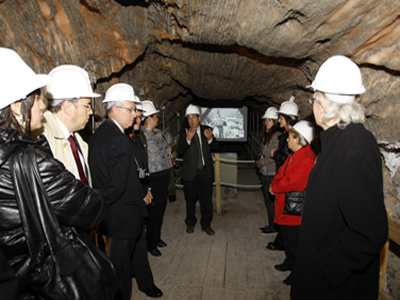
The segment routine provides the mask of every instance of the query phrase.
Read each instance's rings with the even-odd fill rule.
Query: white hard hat
[[[138,110],[143,112],[146,110],[144,110],[142,102],[135,102],[136,108]]]
[[[366,90],[362,82],[362,77],[360,69],[353,61],[346,57],[341,55],[337,55],[331,57],[322,64],[318,71],[314,81],[312,82],[311,87],[315,90],[326,93],[327,95],[332,101],[342,103],[348,103],[354,101],[356,95],[364,93]]]
[[[266,111],[262,118],[263,119],[270,119],[277,120],[278,118],[278,110],[274,107],[269,107]]]
[[[314,137],[314,128],[310,122],[304,120],[300,120],[302,121],[297,122],[292,128],[300,134],[308,143],[310,145]]]
[[[142,101],[143,116],[146,117],[150,116],[159,112],[159,110],[156,110],[154,105],[152,101],[148,100],[143,100],[145,101]]]
[[[191,114],[196,114],[200,116],[200,111],[199,107],[196,106],[192,104],[191,104],[186,108],[185,117],[186,117]]]
[[[1,92],[0,101],[0,109],[4,108],[16,101],[24,99],[32,92],[44,86],[50,82],[51,78],[47,75],[36,74],[21,58],[14,50],[6,48],[0,47],[0,88]]]
[[[84,69],[74,65],[60,65],[52,70],[49,74],[52,80],[46,87],[46,96],[49,100],[49,104],[52,106],[56,106],[65,100],[70,100],[82,98],[96,98],[102,95],[93,92],[89,78],[88,73]]]
[[[129,101],[139,103],[140,99],[136,96],[135,97],[134,91],[131,85],[124,83],[118,83],[113,85],[106,91],[106,93],[103,102],[114,102]]]
[[[295,97],[293,96],[291,96],[291,97],[289,100],[282,103],[278,112],[279,114],[283,114],[292,117],[298,117],[299,110],[298,106],[294,101]]]

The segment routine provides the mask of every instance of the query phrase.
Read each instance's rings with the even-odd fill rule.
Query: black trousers
[[[263,191],[265,204],[267,209],[268,221],[268,226],[270,229],[274,229],[274,217],[275,213],[274,201],[275,197],[269,193],[269,188],[273,180],[274,176],[269,176],[261,175],[261,180]]]
[[[296,253],[300,229],[300,226],[289,226],[281,225],[280,228],[282,234],[282,238],[284,246],[284,250],[286,257],[287,262],[288,262],[290,267],[293,269],[295,262]]]
[[[114,300],[127,300],[131,298],[132,282],[132,278],[135,277],[139,290],[144,290],[153,286],[154,284],[153,275],[149,264],[145,234],[144,229],[142,229],[142,233],[138,237],[126,240],[119,240],[108,238],[107,242],[109,250],[109,254],[110,258],[117,270],[119,275],[119,286]]]
[[[212,200],[213,182],[207,175],[205,168],[201,169],[203,170],[198,170],[195,177],[193,181],[187,181],[183,180],[183,184],[184,192],[186,203],[186,217],[185,222],[187,226],[193,226],[197,223],[196,212],[196,206],[197,200],[199,200],[200,206],[201,217],[200,222],[202,228],[206,228],[210,227],[213,217],[213,207]]]
[[[167,170],[150,174],[150,182],[151,190],[153,197],[152,203],[147,206],[148,210],[147,235],[147,247],[149,251],[155,249],[157,243],[161,237],[161,229],[162,225],[168,197],[168,188],[170,173],[170,169]]]

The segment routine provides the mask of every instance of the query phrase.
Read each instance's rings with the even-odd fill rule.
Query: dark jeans
[[[159,172],[150,174],[150,181],[151,191],[153,196],[153,200],[151,204],[147,206],[148,208],[147,236],[147,247],[149,251],[155,249],[157,244],[161,237],[161,230],[162,224],[167,202],[168,194],[168,187],[170,172],[170,170],[167,170]]]
[[[197,173],[193,181],[183,181],[184,192],[186,203],[186,217],[185,222],[187,226],[193,226],[197,223],[196,212],[196,206],[197,200],[199,200],[200,206],[201,218],[200,223],[202,228],[206,228],[210,227],[213,217],[213,213],[212,194],[213,188],[212,181],[207,175],[205,168],[201,170],[197,170]]]
[[[273,180],[274,176],[269,176],[261,175],[261,180],[263,191],[265,204],[267,209],[268,221],[268,227],[272,229],[274,229],[274,202],[275,196],[271,195],[269,191],[269,188]]]

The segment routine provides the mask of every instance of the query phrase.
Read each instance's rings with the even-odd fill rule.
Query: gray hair
[[[326,94],[317,90],[316,95],[316,102],[320,104],[325,109],[325,114],[322,121],[326,126],[330,126],[332,120],[339,119],[338,128],[344,129],[348,124],[353,123],[365,123],[365,110],[363,105],[359,103],[359,97],[357,96],[355,101],[348,103],[340,103],[332,101],[327,94]]]
[[[81,98],[70,98],[66,99],[58,99],[56,100],[48,99],[48,110],[55,114],[56,113],[60,111],[61,111],[62,108],[61,107],[63,102],[68,101],[77,103],[76,102]]]
[[[108,116],[111,111],[113,106],[115,106],[122,101],[107,101],[109,102],[105,102],[106,109],[106,113]]]

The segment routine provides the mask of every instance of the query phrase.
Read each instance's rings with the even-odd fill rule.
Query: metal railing
[[[250,163],[255,164],[255,160],[240,160],[221,158],[219,153],[215,153],[214,161],[215,163],[215,181],[212,185],[216,187],[216,206],[217,214],[222,214],[222,203],[221,190],[221,186],[226,186],[234,188],[245,189],[262,189],[262,184],[254,185],[247,185],[234,183],[230,183],[221,181],[221,163],[228,163],[233,164],[244,163],[248,164]],[[181,162],[184,160],[178,157],[176,160],[177,162]],[[182,188],[183,186],[179,184],[175,184],[177,188]]]

